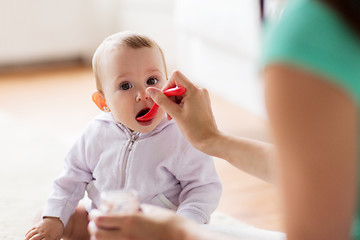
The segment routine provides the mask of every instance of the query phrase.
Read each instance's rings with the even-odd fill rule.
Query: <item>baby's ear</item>
[[[97,105],[100,110],[107,112],[111,111],[110,110],[107,105],[106,102],[106,100],[103,94],[104,93],[102,93],[98,91],[94,91],[93,95],[92,93],[92,98],[93,102]]]

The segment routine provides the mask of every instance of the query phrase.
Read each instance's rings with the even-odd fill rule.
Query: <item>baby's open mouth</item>
[[[145,114],[149,112],[150,108],[145,108],[141,110],[136,116],[136,118],[144,116]]]

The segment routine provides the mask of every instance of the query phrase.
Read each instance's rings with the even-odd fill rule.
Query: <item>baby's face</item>
[[[152,107],[153,101],[145,91],[147,87],[153,87],[162,88],[166,81],[164,65],[160,51],[156,47],[148,48],[146,47],[135,49],[125,46],[115,48],[109,49],[104,53],[103,61],[101,61],[101,82],[107,105],[110,109],[116,121],[123,124],[132,130],[143,133],[152,131],[160,122],[164,116],[164,112],[160,107],[154,119],[145,122],[137,121],[136,119],[142,111]]]

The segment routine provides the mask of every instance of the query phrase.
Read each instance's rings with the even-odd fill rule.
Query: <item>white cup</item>
[[[140,207],[140,204],[137,196],[137,192],[135,190],[129,189],[123,189],[121,190],[117,190],[113,191],[105,192],[101,194],[101,202],[99,208],[99,209],[102,213],[111,214],[124,214],[133,213],[139,211]]]

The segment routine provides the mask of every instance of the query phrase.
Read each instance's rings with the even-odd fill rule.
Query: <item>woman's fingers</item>
[[[174,116],[178,114],[180,110],[180,106],[171,100],[171,99],[164,95],[162,91],[156,88],[147,88],[146,92],[149,94],[156,104],[157,104],[161,107],[169,114],[172,116]]]
[[[174,101],[175,98],[171,99],[165,96],[162,91],[156,88],[149,87],[146,91],[151,97],[154,101],[154,102],[160,106],[166,111],[168,120],[171,120],[172,117],[176,117],[177,115],[181,113],[181,108],[178,103],[177,105]],[[194,90],[197,87],[189,81],[182,73],[178,71],[174,71],[171,76],[169,80],[164,86],[162,90],[164,90],[178,86],[182,86],[186,89],[186,93],[182,96],[179,97],[180,100],[187,95],[191,94]]]
[[[91,239],[102,240],[115,240],[130,239],[134,240],[153,239],[173,239],[174,237],[172,231],[164,231],[164,229],[183,225],[184,219],[176,215],[173,211],[149,205],[141,205],[142,211],[127,215],[106,215],[93,210],[90,214],[90,221],[88,228],[91,235]]]
[[[149,87],[151,88],[146,89],[147,92],[157,104],[163,108],[168,114],[172,116],[168,118],[174,117],[181,113],[181,107],[177,104],[172,101],[167,97],[163,94],[163,92],[158,89]],[[185,88],[187,92],[182,96],[185,97],[189,95],[191,95],[195,90],[196,92],[197,87],[192,83],[179,71],[174,71],[171,76],[169,80],[162,89],[167,89],[172,88],[176,86],[181,86]]]
[[[199,88],[193,83],[183,74],[179,71],[174,71],[171,76],[169,80],[170,82],[174,82],[176,86],[181,86],[185,88],[190,93],[195,89]]]
[[[176,86],[181,86],[185,88],[190,91],[193,91],[191,90],[197,87],[194,84],[188,80],[186,76],[181,73],[180,71],[176,70],[171,75],[169,79],[163,87],[162,90],[164,90],[175,87]]]
[[[182,97],[180,104],[175,103],[164,95],[159,89],[152,88],[148,88],[147,92],[159,106],[163,108],[168,115],[168,119],[173,118],[176,122],[182,132],[185,136],[194,146],[202,151],[207,151],[208,146],[205,143],[207,139],[211,139],[218,134],[218,131],[211,107],[211,104],[208,91],[198,87],[192,83],[179,71],[175,71],[171,76],[168,84],[164,88],[177,86],[181,86],[185,88],[186,92]]]
[[[88,228],[89,232],[93,239],[100,240],[115,240],[127,239],[131,236],[134,237],[130,239],[139,239],[135,237],[142,234],[139,232],[136,223],[134,226],[134,219],[136,219],[136,216],[116,215],[113,216],[109,215],[100,215],[95,217],[92,221],[89,222]]]
[[[89,215],[90,219],[93,223],[94,224],[96,224],[97,227],[102,228],[111,229],[116,228],[119,226],[118,219],[119,218],[118,216],[114,217],[107,215],[102,214],[99,210],[92,210]],[[95,227],[93,226],[95,225],[90,225],[89,223],[89,227]]]
[[[129,218],[133,218],[138,214],[136,213],[129,215],[107,215],[101,214],[98,210],[94,210],[90,212],[90,219],[96,226],[96,227],[109,230],[113,230],[120,229],[122,225],[123,226],[127,224]],[[90,227],[94,227],[93,225]]]
[[[91,235],[91,239],[102,240],[118,240],[123,239],[123,237],[121,233],[121,229],[103,229],[99,227],[94,223],[96,222],[91,221],[88,226],[88,229]]]

